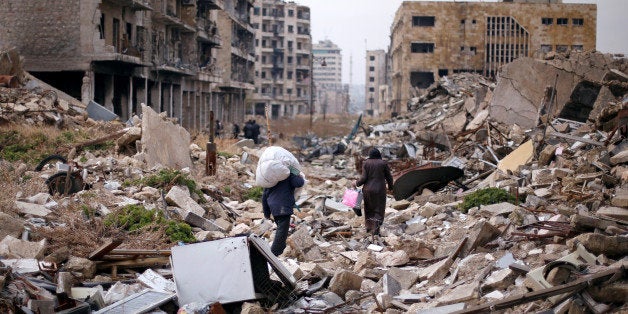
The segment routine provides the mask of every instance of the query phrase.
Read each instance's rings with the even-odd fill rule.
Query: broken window
[[[476,20],[474,18],[472,21],[472,24],[476,24]]]
[[[370,87],[369,90],[369,92],[374,92],[374,87]]]
[[[461,46],[460,49],[460,51],[464,51],[464,46]]]
[[[583,45],[572,45],[571,48],[572,50],[577,51],[583,51]]]
[[[460,22],[460,24],[465,24],[465,19],[461,19]]]
[[[114,46],[115,52],[119,52],[120,42],[119,43],[120,37],[119,39],[120,33],[120,20],[115,18],[113,18],[112,37],[112,45]]]
[[[443,77],[448,75],[448,69],[439,69],[438,71],[438,75],[439,77]]]
[[[267,16],[267,9],[265,8],[262,9],[262,14],[263,16]]]
[[[370,61],[374,61],[375,60],[375,56],[370,56]]]
[[[425,27],[426,26],[434,26],[435,24],[435,17],[433,16],[413,16],[412,19],[412,25],[415,26]]]
[[[292,71],[288,71],[287,74],[287,79],[289,79],[289,80],[293,78],[293,73]]]
[[[263,39],[262,42],[262,46],[263,48],[266,47],[266,40]]]
[[[585,21],[581,18],[576,18],[572,19],[572,24],[575,26],[583,26],[584,22]]]
[[[433,53],[434,51],[434,43],[411,43],[411,52],[414,53]]]
[[[376,81],[375,80],[375,78],[373,77],[369,77],[369,81],[372,82]]]
[[[557,25],[568,25],[568,18],[557,18]]]
[[[292,95],[292,89],[291,88],[287,88],[286,90],[286,94],[291,95]]]
[[[541,45],[540,50],[545,53],[547,53],[551,51],[552,51],[552,45],[550,45],[544,44],[546,45]]]
[[[266,78],[266,73],[267,72],[263,71],[261,73],[261,78]]]
[[[105,14],[101,14],[100,22],[99,27],[100,39],[105,39]]]
[[[262,56],[262,60],[261,58],[262,62],[262,63],[266,63],[266,56]]]
[[[260,13],[260,9],[259,7],[255,7],[254,10],[254,15],[259,15]]]
[[[375,67],[371,66],[370,68],[369,66],[369,71],[373,72],[374,70],[375,72]]]
[[[294,15],[294,10],[290,9],[288,11],[288,15],[289,17],[293,17]]]
[[[545,25],[552,25],[553,23],[553,18],[542,18],[542,24]]]
[[[556,45],[556,51],[562,53],[564,53],[568,51],[568,45]]]
[[[469,50],[472,52],[476,52],[476,47],[475,46],[471,46],[470,48],[469,46]]]
[[[421,88],[425,88],[429,87],[433,82],[434,84],[434,73],[430,72],[411,72],[410,75],[410,81],[412,86],[415,87]]]

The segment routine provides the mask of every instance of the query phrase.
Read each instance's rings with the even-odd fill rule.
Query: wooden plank
[[[166,256],[170,256],[171,254],[171,250],[155,250],[133,249],[115,249],[110,252],[106,255],[151,255]]]
[[[101,269],[105,268],[116,267],[139,267],[159,265],[170,264],[170,257],[152,257],[150,258],[145,258],[129,260],[121,261],[117,261],[98,264],[97,268]]]
[[[569,283],[520,295],[511,296],[504,299],[491,302],[485,304],[454,312],[455,314],[472,313],[486,313],[512,307],[518,305],[546,298],[552,296],[568,293],[574,293],[583,289],[596,285],[605,281],[617,274],[624,273],[626,269],[623,267],[613,267],[588,276],[585,276],[579,279]]]
[[[108,253],[113,250],[120,245],[123,241],[124,240],[117,238],[115,238],[110,240],[98,248],[89,255],[88,259],[91,260],[97,260],[101,258]]]

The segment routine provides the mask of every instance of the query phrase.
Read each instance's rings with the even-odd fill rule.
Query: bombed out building
[[[140,103],[145,103],[159,112],[167,112],[168,116],[177,118],[185,128],[200,130],[207,127],[210,109],[214,111],[216,118],[226,121],[240,121],[244,119],[244,89],[252,88],[253,48],[253,33],[247,16],[253,0],[91,0],[87,1],[73,0],[42,1],[38,0],[1,0],[0,5],[0,46],[15,47],[24,58],[25,71],[87,104],[93,101],[114,112],[123,122],[141,111]]]
[[[460,72],[475,72],[491,77],[496,75],[500,67],[522,57],[541,58],[548,53],[575,51],[587,51],[595,49],[597,8],[595,4],[566,4],[559,0],[544,1],[528,0],[503,1],[499,2],[448,2],[404,1],[398,10],[391,28],[391,44],[389,53],[391,57],[392,65],[391,81],[392,89],[391,100],[392,112],[402,112],[407,110],[406,105],[416,88],[425,88],[441,77]]]

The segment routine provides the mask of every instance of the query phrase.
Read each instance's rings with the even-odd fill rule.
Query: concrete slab
[[[43,259],[47,241],[44,239],[38,242],[33,242],[21,240],[9,235],[7,235],[0,243],[0,257],[9,258],[26,258]]]
[[[192,163],[189,150],[190,134],[181,126],[165,120],[151,108],[141,103],[142,111],[142,137],[141,141],[142,151],[142,155],[148,166],[152,167],[160,165],[174,169],[192,168]]]
[[[467,301],[478,298],[478,285],[477,281],[472,283],[458,286],[441,297],[437,299],[438,305],[445,305]]]
[[[466,306],[464,303],[455,303],[457,304],[453,304],[442,306],[440,306],[428,309],[418,311],[417,314],[447,314],[462,310],[464,310]]]
[[[498,169],[499,169],[505,172],[509,170],[515,172],[520,165],[524,165],[531,161],[534,155],[534,150],[533,143],[531,140],[522,144],[516,149],[501,160],[498,164]]]
[[[166,201],[171,205],[177,206],[182,209],[183,209],[185,214],[181,215],[181,216],[186,218],[187,212],[192,212],[197,215],[202,217],[205,213],[205,210],[195,201],[190,197],[190,193],[188,187],[177,186],[173,186],[170,190],[165,197]]]

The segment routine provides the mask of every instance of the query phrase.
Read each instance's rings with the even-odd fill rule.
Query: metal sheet
[[[202,303],[211,303],[215,302],[228,303],[256,299],[255,293],[247,237],[233,237],[207,242],[172,247],[172,265],[177,294],[181,305],[197,302]]]
[[[284,267],[282,263],[271,251],[269,246],[264,240],[253,234],[248,237],[254,247],[263,254],[266,259],[270,264],[284,284],[288,285],[294,288],[296,285],[296,280],[289,270]]]
[[[420,192],[424,187],[434,191],[438,190],[446,186],[449,182],[458,179],[464,175],[464,171],[458,168],[449,166],[450,167],[434,167],[421,169],[419,168],[410,169],[401,174],[395,181],[393,185],[393,194],[395,199],[399,200],[407,198],[418,191]]]
[[[94,120],[109,121],[113,120],[119,117],[117,115],[101,105],[93,101],[90,101],[86,108],[87,110],[88,116]]]
[[[175,297],[175,294],[155,291],[148,289],[132,295],[114,303],[94,313],[97,314],[103,314],[108,313],[112,314],[123,313],[127,314],[144,313],[150,311],[171,300]]]

